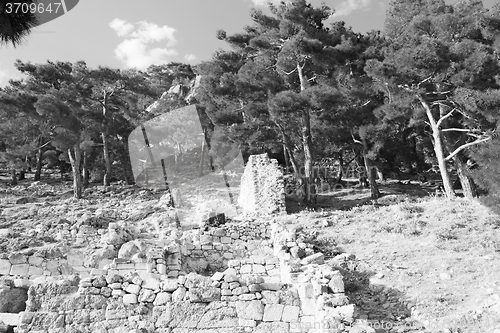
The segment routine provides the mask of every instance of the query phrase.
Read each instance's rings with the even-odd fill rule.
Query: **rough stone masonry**
[[[276,160],[271,160],[266,153],[259,155],[252,155],[249,159],[242,177],[238,202],[244,213],[267,214],[286,213],[284,184],[283,175]]]

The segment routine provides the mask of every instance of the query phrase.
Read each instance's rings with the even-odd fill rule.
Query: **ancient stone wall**
[[[210,244],[214,248],[221,243],[231,248],[239,246],[241,251],[231,250],[234,258],[224,258],[221,270],[205,276],[180,269],[177,277],[159,273],[158,259],[149,262],[146,272],[137,269],[137,263],[125,270],[125,263],[115,262],[115,267],[110,265],[101,271],[102,275],[90,274],[82,278],[76,275],[54,277],[42,276],[24,282],[30,284],[26,311],[19,313],[16,332],[170,332],[174,333],[209,332],[331,332],[326,329],[337,328],[336,332],[348,332],[355,319],[354,308],[345,295],[342,275],[324,263],[324,255],[312,252],[312,245],[294,229],[274,223],[249,228],[247,222],[201,231],[192,244]],[[183,235],[179,241],[162,249],[167,268],[170,255],[176,254],[176,265],[180,266],[193,255],[194,248],[188,251],[189,235]],[[248,248],[250,241],[259,241],[269,249],[264,252],[264,247]],[[209,255],[211,249],[202,249]],[[18,276],[11,278],[19,280]]]
[[[271,160],[266,153],[261,155],[251,155],[248,161],[241,181],[240,190],[240,194],[238,202],[244,213],[266,214],[281,213],[286,213],[283,173],[280,169],[276,160]]]

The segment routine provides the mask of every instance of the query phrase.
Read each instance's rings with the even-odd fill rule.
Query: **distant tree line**
[[[469,0],[450,5],[441,0],[395,0],[391,2],[383,32],[357,33],[340,21],[328,23],[334,11],[325,5],[315,7],[303,0],[269,6],[269,12],[252,8],[250,15],[254,24],[231,36],[221,29],[215,35],[230,44],[231,50],[215,52],[212,59],[193,66],[177,63],[149,67],[147,71],[88,68],[84,62],[36,64],[17,62],[16,66],[28,78],[12,82],[0,92],[0,148],[4,160],[13,171],[32,166],[38,179],[42,165],[56,165],[61,160],[71,163],[77,198],[88,181],[89,170],[102,171],[104,185],[118,175],[132,183],[126,138],[134,128],[164,112],[196,102],[211,123],[209,136],[215,140],[235,144],[247,155],[264,151],[276,155],[302,179],[307,191],[314,180],[314,162],[335,155],[341,162],[352,157],[365,168],[373,199],[380,195],[376,179],[388,174],[421,174],[434,167],[441,177],[446,197],[456,197],[453,182],[455,174],[467,198],[476,197],[478,185],[495,198],[500,196],[500,145],[498,136],[500,96],[500,4],[486,10],[481,1]],[[166,99],[163,93],[180,82],[185,86],[197,76],[201,78],[195,99],[186,99],[182,90]],[[147,112],[145,108],[163,95],[155,112]]]

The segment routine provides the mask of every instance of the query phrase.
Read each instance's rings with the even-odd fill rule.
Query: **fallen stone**
[[[324,264],[324,254],[320,253],[316,253],[302,259],[300,263],[303,265],[316,264],[320,264],[318,265]]]

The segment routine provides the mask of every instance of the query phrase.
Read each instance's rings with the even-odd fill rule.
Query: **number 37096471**
[[[16,14],[21,13],[26,14],[29,12],[34,14],[37,13],[42,13],[46,12],[51,13],[53,12],[57,14],[59,10],[64,10],[61,7],[62,3],[50,3],[46,4],[42,3],[29,3],[23,2],[25,3],[15,2],[8,2],[5,6],[5,13],[9,14],[13,13]]]

